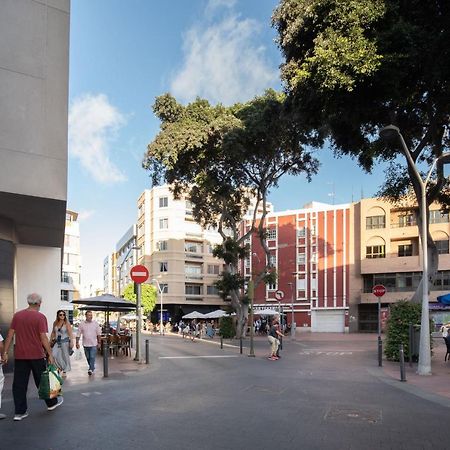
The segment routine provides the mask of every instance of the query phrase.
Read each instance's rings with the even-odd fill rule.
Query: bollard
[[[406,382],[405,368],[404,351],[403,344],[400,344],[399,357],[400,355],[400,381],[404,382],[405,380]]]
[[[145,355],[146,364],[148,365],[150,363],[149,352],[149,342],[148,338],[145,342],[145,353],[146,357]]]
[[[222,350],[223,348],[223,336],[221,336],[220,347]]]
[[[378,336],[378,366],[381,367],[382,367],[382,341],[381,336]]]
[[[243,341],[241,336],[240,341],[240,354],[244,353],[243,352]]]
[[[109,348],[108,343],[109,342],[105,341],[103,343],[103,377],[108,377],[108,358]]]

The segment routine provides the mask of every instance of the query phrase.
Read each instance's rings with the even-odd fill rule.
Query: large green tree
[[[141,305],[143,309],[144,315],[147,316],[152,312],[155,306],[157,299],[157,292],[155,287],[151,284],[141,283]],[[125,288],[123,295],[125,299],[135,304],[137,300],[134,290],[134,283],[129,283]]]
[[[415,166],[427,171],[434,160],[449,149],[450,84],[450,4],[447,0],[282,0],[273,15],[273,23],[279,34],[278,42],[283,54],[282,77],[288,95],[292,113],[300,123],[307,123],[318,132],[320,138],[329,140],[337,155],[349,155],[357,159],[360,165],[369,172],[377,160],[388,161],[391,166],[379,194],[394,201],[410,193],[420,206],[421,189]],[[438,201],[446,208],[450,203],[448,179],[444,176],[442,159],[437,163],[434,175],[427,191],[427,218],[431,202]],[[422,223],[420,208],[417,212],[417,221],[421,232],[424,226],[428,233],[428,254],[431,279],[435,275],[438,265],[438,253],[429,231],[428,223]],[[397,135],[389,144],[379,138],[380,129],[390,124],[399,127],[412,156],[408,160]],[[420,285],[412,300],[421,299]]]
[[[244,279],[239,271],[239,262],[249,253],[243,242],[256,230],[266,253],[266,269],[257,275],[256,281],[272,282],[275,274],[269,263],[269,253],[264,236],[264,219],[267,212],[267,196],[271,188],[275,187],[282,175],[304,173],[308,179],[317,169],[317,163],[303,145],[316,137],[302,128],[285,113],[285,95],[271,90],[249,102],[228,107],[221,105],[210,105],[205,99],[199,99],[185,106],[179,104],[173,96],[166,94],[157,98],[153,110],[161,121],[160,132],[150,144],[143,165],[151,174],[154,185],[164,181],[170,185],[175,197],[185,196],[192,202],[194,219],[203,226],[217,229],[224,241],[213,253],[225,261],[225,270],[218,285],[223,297],[231,301],[231,305],[237,316],[237,337],[245,335],[245,327],[248,315],[248,300],[244,287]],[[253,200],[253,214],[250,227],[245,231],[241,226],[241,221]]]

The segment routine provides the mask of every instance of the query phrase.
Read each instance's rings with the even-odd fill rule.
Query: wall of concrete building
[[[60,303],[60,283],[61,251],[57,248],[49,248],[36,246],[18,245],[16,247],[15,271],[16,299],[16,309],[19,310],[28,307],[26,299],[29,294],[35,292],[42,296],[43,300],[41,308],[41,312],[46,315],[50,327]]]

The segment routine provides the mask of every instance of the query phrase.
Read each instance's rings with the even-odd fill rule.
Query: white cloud
[[[278,70],[271,66],[265,56],[265,48],[255,43],[255,37],[261,31],[261,26],[257,21],[249,19],[242,19],[234,14],[229,14],[218,22],[207,25],[203,23],[193,27],[186,33],[184,43],[184,62],[182,67],[174,77],[171,84],[171,91],[175,96],[183,101],[192,101],[197,96],[203,97],[214,103],[218,101],[227,105],[240,101],[246,101],[275,84],[278,78]],[[227,1],[215,0],[213,3],[232,3]]]
[[[85,221],[89,219],[90,217],[94,215],[96,211],[94,210],[83,210],[78,213],[78,220],[81,221]]]
[[[237,0],[209,0],[205,10],[205,15],[208,16],[211,14],[215,12],[222,7],[228,8],[232,8],[236,3]]]
[[[93,95],[87,94],[75,99],[70,106],[69,115],[69,151],[72,156],[78,158],[84,169],[98,182],[104,184],[112,184],[127,179],[120,170],[111,160],[111,151],[110,144],[115,138],[119,129],[125,122],[124,117],[117,108],[110,104],[107,97],[103,94]]]

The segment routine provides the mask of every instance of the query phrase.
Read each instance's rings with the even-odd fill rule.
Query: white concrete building
[[[64,235],[67,193],[68,74],[70,0],[5,0],[1,2],[0,21],[0,270],[0,327],[6,332],[14,312],[27,306],[25,297],[32,292],[38,292],[43,298],[42,312],[51,320],[60,304],[61,288],[61,264]]]
[[[123,293],[126,286],[132,282],[130,275],[130,271],[133,266],[137,264],[137,260],[138,256],[137,252],[136,239],[137,236],[136,231],[137,229],[136,224],[133,224],[116,244],[116,263],[112,270],[116,270],[116,280],[117,285],[116,290],[117,290],[116,295],[123,296]]]
[[[216,309],[226,304],[217,294],[217,290],[214,284],[222,270],[223,263],[212,255],[213,246],[222,242],[221,236],[215,230],[205,230],[193,220],[191,204],[185,199],[175,200],[169,190],[168,186],[160,186],[143,192],[138,201],[137,244],[139,248],[139,263],[145,265],[149,270],[151,279],[157,280],[163,290],[163,320],[177,319],[183,314],[196,310],[205,312]],[[157,306],[153,320],[159,320],[161,310]]]
[[[66,214],[66,223],[64,241],[63,261],[62,265],[61,284],[61,300],[60,309],[64,309],[69,311],[73,311],[73,305],[69,303],[75,299],[80,299],[81,273],[80,237],[80,231],[78,219],[78,213],[68,210]]]

